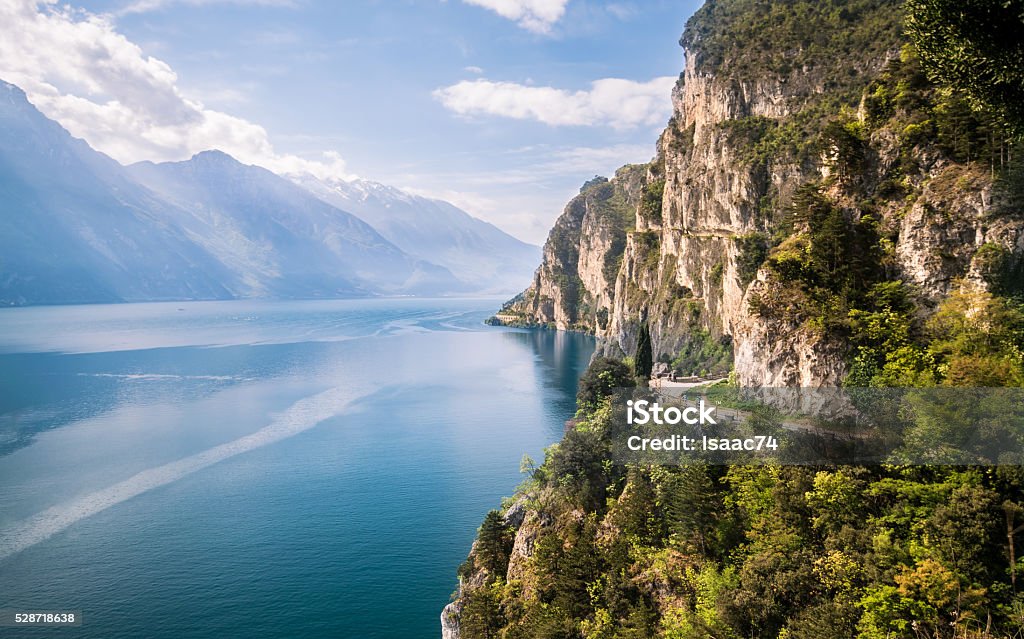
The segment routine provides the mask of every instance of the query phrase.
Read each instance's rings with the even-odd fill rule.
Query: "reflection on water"
[[[593,350],[592,340],[580,335],[483,327],[493,300],[362,300],[322,302],[242,302],[10,309],[0,311],[0,551],[0,574],[6,605],[63,606],[84,610],[87,622],[74,632],[81,637],[287,636],[435,637],[439,614],[482,515],[518,483],[518,458],[525,452],[537,457],[543,447],[560,438],[563,421],[573,414],[575,384]]]

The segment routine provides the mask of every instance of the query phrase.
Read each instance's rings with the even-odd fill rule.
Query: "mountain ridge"
[[[7,210],[0,222],[0,305],[14,305],[264,297],[301,298],[380,295],[453,295],[491,293],[513,290],[527,280],[533,266],[515,251],[529,253],[528,245],[448,204],[419,198],[380,184],[391,197],[426,202],[447,214],[424,225],[423,238],[444,238],[446,222],[454,218],[502,237],[511,262],[520,262],[501,281],[499,268],[487,267],[467,278],[465,265],[447,258],[443,260],[463,267],[462,278],[430,259],[429,251],[405,252],[359,217],[318,197],[289,179],[257,166],[243,164],[220,150],[203,151],[182,162],[142,162],[126,167],[96,150],[35,109],[22,89],[0,80],[0,188]],[[501,256],[501,241],[481,252]],[[415,236],[407,233],[406,244],[415,244]]]
[[[540,253],[540,248],[518,240],[492,224],[474,217],[446,201],[414,195],[391,186],[366,180],[327,180],[304,174],[287,177],[331,205],[352,212],[404,251],[414,256],[434,262],[448,269],[461,280],[484,292],[494,293],[513,292],[532,275]]]
[[[987,150],[957,150],[944,141],[953,134],[939,129],[929,141],[924,126],[943,126],[943,112],[970,122],[970,108],[932,87],[912,52],[904,47],[898,2],[859,0],[849,7],[839,2],[796,19],[784,9],[745,1],[706,3],[689,22],[681,43],[688,46],[684,70],[673,94],[674,112],[649,164],[618,172],[607,184],[587,184],[568,206],[546,242],[543,261],[531,286],[501,310],[524,324],[588,331],[600,338],[605,355],[632,355],[641,323],[649,316],[655,358],[670,364],[681,357],[685,374],[701,373],[712,360],[729,361],[741,383],[755,386],[838,385],[848,373],[852,351],[845,341],[846,312],[867,302],[858,286],[900,280],[925,315],[958,287],[991,289],[986,253],[1000,254],[1011,273],[1024,261],[1024,231],[1017,216],[1002,209],[994,171],[967,160]],[[860,269],[846,291],[826,291],[813,281],[810,262],[788,269],[790,256],[809,254],[826,240],[814,211],[819,209],[831,220],[841,245],[853,249],[859,236],[873,238],[864,253],[844,255]],[[776,48],[763,49],[764,31],[756,26],[774,18]],[[827,49],[829,64],[816,64],[806,51]],[[835,41],[848,48],[844,58],[827,48]],[[693,361],[683,352],[705,352],[707,361]],[[613,204],[620,212],[610,216],[602,212]],[[845,296],[829,305],[827,294]],[[881,269],[861,268],[872,259]],[[764,56],[759,66],[749,56]]]

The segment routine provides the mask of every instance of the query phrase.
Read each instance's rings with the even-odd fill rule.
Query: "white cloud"
[[[620,20],[628,20],[634,17],[638,12],[636,7],[631,4],[610,3],[606,6],[606,10],[612,15]]]
[[[522,27],[532,32],[544,34],[549,33],[553,25],[564,15],[566,6],[570,0],[463,0],[465,3],[482,7],[490,10],[507,19],[515,21]]]
[[[613,78],[592,81],[590,90],[572,92],[551,87],[538,87],[509,82],[494,82],[484,79],[465,81],[435,91],[433,95],[452,111],[461,115],[495,115],[519,119],[531,119],[555,126],[573,125],[578,126],[609,125],[617,129],[663,124],[671,113],[670,92],[677,79],[668,75],[644,82]]]
[[[463,70],[469,73],[477,74],[478,75],[484,72],[482,68],[478,66],[466,66]]]
[[[345,177],[344,161],[334,152],[315,160],[275,152],[265,128],[226,113],[206,108],[200,101],[184,96],[177,86],[178,76],[168,64],[144,53],[141,48],[119,33],[109,18],[57,5],[51,0],[0,0],[0,78],[20,86],[45,115],[59,122],[73,134],[122,162],[180,160],[205,149],[218,148],[247,163],[258,164],[276,172],[305,171],[321,177]]]
[[[228,4],[244,6],[263,6],[292,7],[296,6],[294,0],[134,0],[116,11],[114,15],[123,15],[143,13],[158,11],[176,4],[181,5],[202,6],[214,4]]]

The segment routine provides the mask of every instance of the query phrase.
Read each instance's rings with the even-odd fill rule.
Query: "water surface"
[[[85,623],[79,628],[2,630],[2,636],[135,637],[438,637],[438,617],[483,514],[517,486],[520,456],[541,457],[543,447],[559,439],[573,408],[574,387],[594,347],[589,337],[545,331],[520,331],[482,326],[497,301],[396,299],[305,302],[215,302],[0,309],[0,608],[81,609]]]

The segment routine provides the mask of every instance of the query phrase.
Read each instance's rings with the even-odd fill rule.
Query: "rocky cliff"
[[[903,8],[898,0],[709,0],[688,22],[682,37],[686,65],[672,96],[674,112],[649,164],[622,167],[611,179],[595,178],[583,186],[553,227],[531,287],[501,308],[499,322],[593,332],[607,355],[633,356],[643,324],[649,328],[655,358],[685,374],[731,372],[743,386],[1024,386],[1024,310],[1024,169],[1011,125],[964,96],[960,87],[933,85],[903,33]],[[445,637],[785,637],[894,636],[932,626],[936,637],[965,620],[960,609],[919,618],[875,597],[876,587],[906,594],[907,575],[939,566],[940,553],[879,552],[878,539],[912,539],[912,529],[930,531],[911,544],[918,550],[936,542],[930,524],[903,521],[890,530],[885,508],[906,512],[899,500],[880,507],[878,486],[907,481],[897,468],[839,470],[837,486],[850,487],[854,475],[880,483],[847,502],[849,520],[824,537],[814,495],[833,475],[807,468],[683,467],[624,467],[609,460],[611,410],[599,407],[581,415],[505,509],[490,514],[461,573],[459,594],[442,615]],[[856,555],[851,585],[887,561],[900,568],[872,575],[873,585],[836,592],[832,578],[805,574]],[[985,535],[1001,536],[1001,512],[994,506]],[[932,491],[944,478],[930,467],[921,479]],[[945,497],[918,515],[944,518]],[[949,527],[951,539],[975,536],[959,523]],[[978,637],[1010,636],[1013,631],[987,630]]]
[[[622,167],[611,180],[592,179],[568,205],[552,230],[531,287],[503,308],[503,316],[528,324],[594,332],[608,354],[632,355],[640,322],[647,318],[656,356],[686,374],[728,370],[730,355],[739,383],[757,386],[815,386],[841,383],[851,355],[843,324],[858,295],[814,280],[811,262],[831,240],[852,248],[861,230],[872,235],[861,253],[836,255],[860,269],[846,274],[854,283],[902,281],[923,313],[956,286],[992,286],[984,275],[986,256],[1001,255],[1001,268],[1019,268],[1024,241],[1018,214],[1001,207],[991,156],[996,140],[976,147],[955,140],[964,122],[944,122],[943,115],[960,108],[928,83],[902,37],[899,1],[824,2],[787,9],[785,3],[710,1],[691,18],[682,39],[686,63],[672,96],[674,112],[649,165]],[[818,237],[831,224],[840,236]],[[827,216],[808,212],[817,206],[829,209]]]

